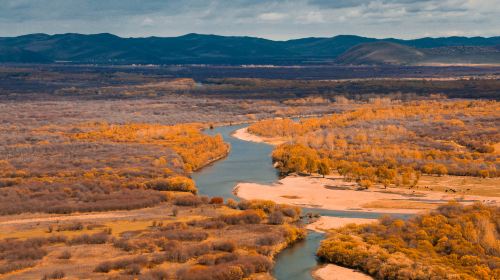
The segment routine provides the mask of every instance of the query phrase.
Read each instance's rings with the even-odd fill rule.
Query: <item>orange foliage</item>
[[[103,141],[133,143],[152,144],[171,148],[183,158],[185,170],[189,172],[199,169],[205,165],[226,155],[229,148],[220,135],[210,136],[201,133],[202,124],[182,124],[170,126],[155,124],[140,124],[110,125],[106,123],[100,123],[93,129],[87,132],[72,134],[71,137],[80,140]]]
[[[71,127],[53,125],[35,128],[28,133],[34,138],[46,139],[42,143],[36,142],[20,145],[16,143],[6,145],[1,152],[0,169],[0,215],[39,211],[59,213],[67,213],[75,211],[102,211],[116,209],[131,209],[155,205],[165,200],[165,196],[157,191],[172,191],[197,192],[194,181],[188,177],[188,173],[226,155],[229,148],[220,135],[214,136],[205,135],[201,131],[202,125],[186,124],[169,126],[153,124],[139,124],[111,125],[104,123],[90,123]]]
[[[303,157],[304,149],[311,149],[316,152],[307,151],[308,155],[331,160],[333,168],[350,180],[363,181],[365,186],[371,184],[367,181],[377,182],[386,185],[402,185],[411,186],[416,184],[421,172],[439,175],[445,174],[488,177],[500,177],[500,163],[493,147],[500,142],[500,134],[497,125],[500,121],[500,103],[495,101],[419,101],[405,103],[389,101],[385,102],[372,102],[352,111],[319,118],[304,119],[296,122],[290,119],[264,120],[251,125],[248,132],[267,137],[282,137],[303,147],[286,145],[276,148],[275,159],[280,162],[279,167],[287,166],[291,163],[301,169],[304,164],[299,158]]]
[[[456,202],[442,207],[431,213],[419,215],[406,221],[396,220],[386,217],[380,219],[380,224],[353,225],[332,231],[327,239],[322,242],[317,254],[326,260],[340,265],[359,269],[379,279],[500,279],[500,249],[499,234],[500,208],[481,205],[462,206]]]

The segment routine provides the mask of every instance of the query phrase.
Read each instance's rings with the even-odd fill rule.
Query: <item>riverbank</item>
[[[292,175],[284,178],[273,184],[243,183],[237,184],[233,191],[235,195],[243,199],[262,199],[309,208],[318,208],[330,210],[355,211],[390,213],[412,214],[432,209],[453,200],[468,204],[478,201],[492,205],[500,205],[500,198],[481,196],[444,193],[440,192],[407,190],[395,188],[383,189],[375,188],[367,190],[356,190],[355,183],[345,181],[341,176],[333,175],[324,178],[317,176],[302,176]]]
[[[359,280],[371,280],[373,278],[359,271],[332,264],[325,264],[313,270],[312,273],[313,278],[319,280],[342,280],[346,279]],[[340,228],[349,224],[360,224],[375,223],[379,220],[360,218],[350,218],[323,216],[316,221],[307,225],[307,229],[322,233],[330,229]]]
[[[285,143],[286,141],[281,139],[275,138],[266,138],[252,134],[248,132],[248,127],[244,127],[237,130],[232,133],[231,136],[241,140],[246,141],[260,143],[264,143],[275,146],[278,145]]]
[[[306,229],[322,233],[326,232],[330,229],[339,228],[345,226],[349,224],[364,224],[377,222],[377,219],[357,218],[347,218],[341,217],[325,216],[321,216],[319,219],[307,225]]]
[[[331,264],[321,266],[321,267],[313,271],[313,277],[318,280],[343,280],[347,279],[352,280],[372,280],[373,278],[361,272],[352,269],[339,266]]]
[[[319,267],[313,270],[312,273],[313,278],[319,280],[342,280],[346,279],[361,280],[368,280],[373,278],[363,273],[358,271],[333,264],[327,264]],[[338,217],[322,216],[316,221],[308,225],[307,224],[307,229],[323,233],[329,229],[340,228],[349,224],[361,224],[374,223],[378,221],[374,219],[356,218],[346,218]]]

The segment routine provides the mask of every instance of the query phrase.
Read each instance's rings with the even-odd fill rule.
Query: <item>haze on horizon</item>
[[[110,0],[106,1],[90,0],[0,0],[0,36],[15,36],[33,33],[81,33],[88,34],[108,32],[122,37],[175,36],[191,33],[246,36],[252,36],[278,40],[308,37],[330,37],[342,34],[351,34],[379,38],[393,37],[407,39],[425,37],[458,36],[498,36],[500,28],[500,6],[496,0],[358,0],[292,0],[288,1],[240,0],[225,1],[219,0],[204,1],[200,0],[170,1],[152,0],[145,1],[135,0]]]

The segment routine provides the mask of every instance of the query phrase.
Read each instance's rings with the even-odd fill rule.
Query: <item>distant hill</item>
[[[376,41],[378,42],[360,44],[351,48],[338,57],[335,62],[339,64],[360,65],[424,65],[455,64],[500,64],[500,46],[444,46],[433,48],[416,48],[405,45],[384,41]]]
[[[426,57],[425,53],[415,48],[390,42],[381,41],[377,42],[361,44],[353,47],[338,57],[335,61],[341,64],[352,64],[359,65],[363,64],[367,65],[378,64],[405,65],[417,63],[421,61]]]
[[[177,37],[122,38],[108,33],[88,35],[70,33],[56,35],[32,34],[15,37],[0,37],[0,62],[29,63],[69,62],[74,63],[119,64],[147,63],[160,64],[299,64],[322,63],[367,64],[409,64],[420,63],[430,58],[440,57],[446,62],[499,63],[498,56],[494,55],[500,45],[500,37],[459,37],[425,38],[413,40],[387,39],[378,39],[349,35],[342,35],[329,38],[307,38],[284,41],[275,41],[252,37],[245,37],[190,34]]]

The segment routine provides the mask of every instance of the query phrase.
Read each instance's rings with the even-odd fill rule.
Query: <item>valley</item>
[[[424,215],[441,215],[455,221],[445,209],[453,207],[451,214],[499,208],[498,157],[498,116],[496,68],[453,68],[451,74],[444,68],[422,68],[421,78],[383,77],[397,68],[374,69],[378,77],[340,79],[333,71],[320,73],[329,79],[306,78],[303,74],[314,68],[251,69],[214,67],[211,74],[205,68],[185,67],[193,72],[181,78],[170,69],[41,65],[37,70],[16,66],[3,67],[0,86],[0,156],[0,278],[5,279],[283,279],[328,279],[332,272],[343,277],[381,277],[364,262],[360,265],[338,261],[335,256],[348,254],[327,244],[349,232],[367,242],[375,242],[363,234],[364,227],[375,227],[381,237],[398,225],[412,227]],[[489,238],[496,235],[491,222],[484,220],[476,233],[488,254],[477,255],[474,263],[493,276],[496,271],[490,257],[497,254]],[[447,263],[459,273],[479,275],[467,265]],[[380,258],[394,258],[389,250],[381,245]],[[258,75],[281,75],[298,78],[262,79]],[[435,259],[445,264],[442,251],[436,251]],[[433,226],[423,229],[431,233]],[[404,259],[420,263],[420,259]]]
[[[83,1],[79,0],[0,0],[0,280],[421,280],[500,280],[500,33],[500,6],[493,0],[365,0],[210,1],[134,0]]]

